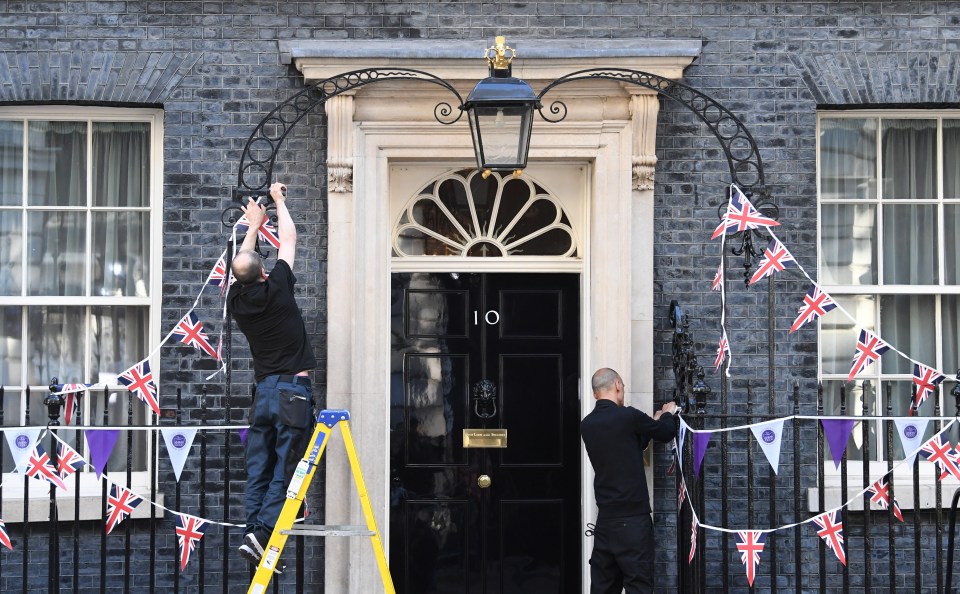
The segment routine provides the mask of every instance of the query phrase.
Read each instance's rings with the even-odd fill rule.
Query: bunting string
[[[939,384],[947,375],[922,363],[860,325],[859,321],[839,303],[824,292],[818,283],[792,255],[772,229],[780,224],[758,212],[736,184],[730,184],[728,208],[711,239],[721,237],[721,270],[724,262],[725,238],[727,234],[761,229],[772,237],[771,246],[765,252],[764,257],[752,279],[750,284],[776,272],[791,268],[798,270],[812,285],[791,331],[836,309],[861,330],[853,365],[848,380],[852,381],[859,372],[878,359],[883,352],[891,351],[915,364],[914,381],[923,391],[912,405],[919,406],[929,393],[927,386]],[[727,334],[725,315],[726,305],[725,279],[720,278],[721,317],[720,321],[721,347],[730,348],[729,342],[725,345]],[[712,284],[715,291],[721,271],[719,271]],[[722,354],[718,351],[718,363]],[[729,378],[729,363],[726,374]],[[925,372],[935,370],[935,374]]]

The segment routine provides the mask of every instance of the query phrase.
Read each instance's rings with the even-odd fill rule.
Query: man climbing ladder
[[[349,426],[349,412],[345,410],[324,410],[318,416],[316,427],[305,454],[297,466],[287,490],[286,499],[275,527],[267,544],[247,594],[264,594],[279,564],[279,559],[289,535],[327,536],[343,536],[366,535],[371,539],[386,594],[396,594],[389,571],[381,538],[377,527],[360,467],[359,461]],[[293,531],[292,527],[333,430],[336,426],[340,427],[351,469],[357,488],[367,527],[333,526],[305,526]]]

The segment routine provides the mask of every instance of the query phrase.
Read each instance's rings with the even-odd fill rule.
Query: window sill
[[[913,472],[904,467],[893,472],[894,495],[901,509],[936,509],[936,490],[939,482],[941,490],[941,506],[949,506],[954,492],[960,487],[960,481],[950,477],[942,481],[938,481],[933,465],[927,462],[921,462],[919,477],[919,506],[914,504],[914,491]],[[821,510],[819,503],[820,489],[815,487],[807,489],[807,497],[808,511],[815,513],[834,509],[843,504],[845,500],[841,498],[841,478],[839,472],[834,471],[831,464],[830,471],[825,475],[823,488],[825,509]],[[862,490],[864,483],[859,466],[856,472],[848,471],[847,480],[847,499],[853,499],[846,508],[852,511],[864,511],[864,496],[855,497],[855,494]],[[886,472],[886,464],[882,464],[883,468],[867,479],[872,483]],[[875,503],[870,509],[881,510]]]
[[[0,503],[0,517],[6,525],[23,522],[25,507],[28,512],[27,516],[31,524],[49,521],[50,509],[49,484],[32,478],[20,479],[14,474],[8,474],[6,483],[3,487]],[[76,483],[72,477],[67,479],[68,490],[56,489],[57,513],[58,521],[73,521],[76,517],[76,500],[79,498],[79,520],[99,520],[104,518],[104,500],[102,494],[102,481],[89,472],[81,475],[78,498]],[[145,500],[134,510],[130,517],[134,519],[154,518],[163,518],[164,511],[150,504],[147,500],[150,496],[149,476],[145,471],[132,474],[130,489]],[[155,503],[164,505],[164,494],[157,492]],[[27,485],[26,495],[24,489],[24,481]]]

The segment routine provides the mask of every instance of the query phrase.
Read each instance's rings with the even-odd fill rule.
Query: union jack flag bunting
[[[190,555],[198,543],[204,535],[208,522],[200,518],[184,514],[177,514],[177,523],[176,532],[180,548],[181,571],[184,570]]]
[[[685,488],[683,482],[680,482],[678,492],[677,502],[678,504],[678,510],[682,508],[684,500],[685,502],[686,495]]]
[[[791,254],[780,241],[774,237],[764,252],[763,257],[756,271],[750,280],[750,284],[754,284],[760,280],[776,272],[780,272],[787,268],[797,268],[798,264]]]
[[[208,284],[215,286],[220,287],[222,293],[225,288],[225,279],[227,278],[226,263],[226,252],[224,252],[217,261],[208,278]]]
[[[724,332],[720,340],[715,361],[715,370],[719,370],[720,367],[730,353],[729,341],[728,341],[726,333]]]
[[[64,414],[64,421],[65,425],[71,425],[79,405],[79,398],[82,393],[89,389],[90,385],[86,384],[63,384],[57,392],[63,394],[65,403]]]
[[[127,386],[129,390],[150,407],[156,415],[160,416],[160,410],[157,398],[157,389],[151,373],[149,363],[146,359],[127,370],[117,378],[119,382]]]
[[[859,373],[869,365],[879,359],[882,354],[890,350],[890,346],[873,333],[864,329],[861,329],[857,344],[852,367],[848,377],[847,381],[852,381],[858,373]]]
[[[0,519],[0,544],[2,544],[10,550],[13,550],[12,542],[6,530],[4,522]]]
[[[888,509],[892,503],[893,514],[899,521],[904,522],[902,512],[895,497],[891,497],[889,490],[889,486],[886,481],[886,477],[882,477],[874,483],[866,490],[866,494],[870,497],[870,501],[879,505],[880,509]]]
[[[691,525],[691,534],[690,549],[688,557],[688,564],[692,564],[695,554],[697,543],[697,537],[698,523],[696,517],[693,517]]]
[[[133,511],[143,500],[143,499],[128,489],[112,483],[108,500],[108,504],[106,526],[107,534],[110,534],[115,527],[130,515]]]
[[[937,386],[947,378],[935,370],[915,362],[913,374],[913,383],[916,387],[916,395],[913,409],[910,411],[918,410],[925,400],[935,391]]]
[[[86,463],[85,459],[75,450],[68,445],[62,442],[58,442],[57,451],[57,471],[60,478],[64,480],[74,473],[80,471]]]
[[[818,318],[837,307],[837,305],[828,294],[822,291],[818,285],[814,284],[804,297],[803,305],[799,308],[797,317],[790,328],[790,333],[793,333],[805,324]]]
[[[722,287],[723,281],[723,261],[719,265],[711,286],[711,290],[716,291],[720,291]]]
[[[190,345],[199,350],[201,350],[219,361],[220,359],[216,351],[205,333],[201,322],[195,313],[191,310],[188,314],[184,316],[173,330],[173,335],[179,337],[182,343]]]
[[[67,490],[66,485],[60,476],[52,463],[48,454],[38,442],[31,453],[25,467],[25,475],[47,481],[62,489]]]
[[[960,480],[960,467],[956,456],[950,443],[941,441],[941,435],[938,434],[934,436],[921,447],[921,451],[927,454],[928,461],[938,464],[942,470],[939,480],[943,480],[947,475],[952,476]]]
[[[779,226],[778,222],[760,213],[736,186],[731,186],[731,198],[729,202],[727,211],[721,218],[721,222],[715,230],[710,239],[714,239],[726,233],[737,233],[747,230],[765,227]]]
[[[741,562],[745,565],[747,578],[751,587],[753,585],[757,567],[759,563],[759,556],[763,549],[765,542],[765,533],[758,531],[739,531],[737,534],[737,548],[741,554]]]
[[[846,559],[844,545],[843,528],[842,521],[838,519],[839,510],[834,510],[815,517],[813,520],[817,527],[817,534],[825,541],[828,548],[833,551],[842,564],[846,566]]]
[[[258,238],[268,243],[276,249],[279,249],[280,245],[280,241],[276,230],[269,222],[264,222],[258,230]],[[235,226],[238,233],[245,233],[249,227],[249,222],[245,215],[238,220]]]

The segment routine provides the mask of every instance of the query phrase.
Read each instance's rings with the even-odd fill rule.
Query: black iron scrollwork
[[[675,80],[646,72],[627,69],[611,68],[607,69],[596,68],[577,71],[559,78],[546,86],[537,96],[543,104],[542,97],[555,87],[568,82],[597,79],[606,79],[639,86],[652,90],[663,96],[673,99],[693,112],[711,131],[720,142],[729,165],[731,180],[743,190],[763,194],[765,190],[764,172],[757,144],[743,123],[728,109],[707,95]],[[543,107],[539,110],[542,118],[549,122],[559,122],[567,116],[567,106],[561,101],[552,101],[548,108],[550,116],[544,114]]]
[[[483,419],[490,419],[497,415],[497,387],[492,381],[485,379],[474,384],[472,388],[472,395],[474,403],[474,412],[477,417]]]
[[[674,330],[673,341],[673,367],[676,383],[674,390],[674,398],[683,412],[689,409],[691,394],[694,398],[694,403],[698,413],[703,413],[706,406],[706,401],[712,390],[704,381],[705,376],[703,367],[699,365],[695,351],[695,345],[689,331],[689,320],[682,310],[677,301],[673,300],[670,305],[669,319]]]
[[[234,198],[266,195],[272,179],[272,172],[279,147],[293,128],[300,120],[329,99],[345,92],[383,80],[416,80],[438,85],[450,91],[457,98],[457,108],[447,102],[441,102],[434,108],[434,118],[443,125],[454,124],[462,115],[463,99],[451,84],[430,73],[413,69],[391,69],[369,68],[344,73],[318,82],[292,96],[268,113],[256,127],[245,145],[241,158],[237,186],[234,190]]]

